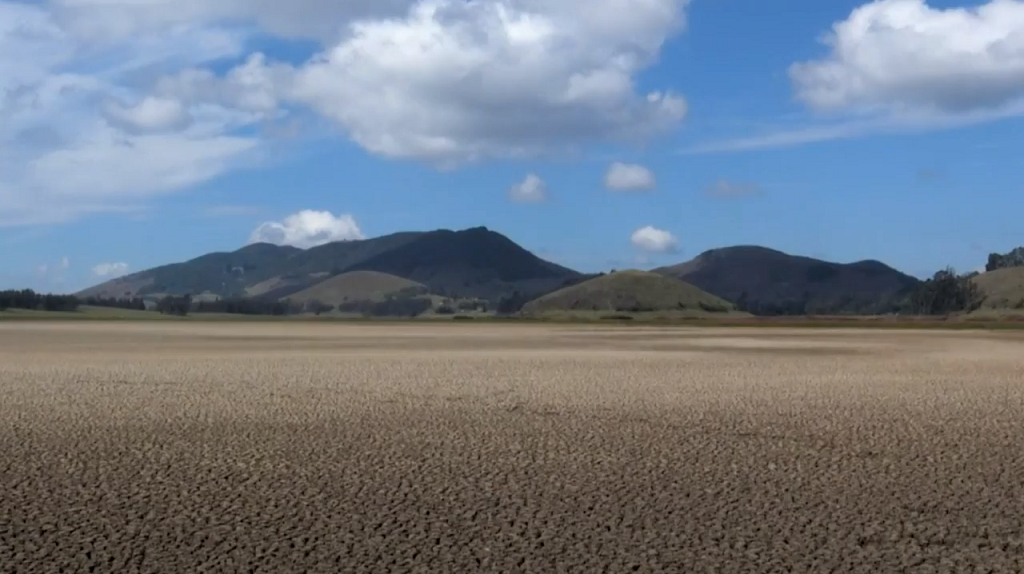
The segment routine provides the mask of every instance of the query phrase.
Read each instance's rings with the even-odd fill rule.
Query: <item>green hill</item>
[[[422,284],[390,274],[373,271],[354,271],[331,277],[297,293],[291,295],[285,298],[298,304],[316,300],[329,305],[337,305],[349,301],[379,301],[400,291],[414,291],[424,295],[429,290]]]
[[[1008,267],[994,270],[975,276],[973,280],[983,295],[982,309],[997,310],[1024,310],[1024,267]]]
[[[709,313],[736,313],[735,307],[726,301],[680,280],[653,272],[627,270],[600,276],[578,284],[555,291],[527,303],[522,310],[523,315],[539,316],[558,314],[580,315],[591,314],[630,313],[678,315],[699,315]]]

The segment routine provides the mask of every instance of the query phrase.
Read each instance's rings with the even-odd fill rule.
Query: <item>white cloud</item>
[[[669,253],[677,251],[678,247],[678,242],[675,236],[667,231],[650,226],[646,226],[635,230],[631,236],[631,242],[634,247],[643,251],[653,253]]]
[[[359,21],[351,25],[346,38],[299,68],[288,92],[289,99],[304,103],[342,127],[356,143],[373,153],[387,157],[415,159],[446,166],[488,157],[522,156],[567,149],[595,141],[645,138],[675,126],[686,115],[686,100],[673,93],[636,94],[634,76],[654,61],[664,41],[681,27],[686,0],[594,1],[581,13],[577,2],[528,0],[508,1],[421,0],[401,19]]]
[[[122,262],[118,262],[114,263],[102,263],[95,265],[92,269],[93,274],[98,277],[109,278],[116,278],[127,274],[129,270],[129,264]]]
[[[70,266],[70,262],[69,258],[65,256],[61,259],[60,266],[61,269],[68,269]]]
[[[538,203],[546,201],[548,197],[548,192],[546,184],[540,177],[530,172],[522,182],[514,185],[508,190],[507,194],[510,201],[521,203]]]
[[[192,120],[185,105],[180,101],[175,99],[156,97],[146,97],[135,105],[127,107],[120,104],[110,104],[107,109],[108,117],[124,127],[129,131],[162,131],[185,127]]]
[[[307,38],[325,40],[336,38],[343,30],[343,23],[356,19],[388,17],[401,15],[413,0],[291,0],[287,2],[274,0],[51,0],[60,19],[77,34],[94,41],[121,39],[163,32],[170,29],[210,26],[227,21],[236,21],[255,26],[273,35],[291,38]]]
[[[923,0],[880,0],[857,7],[846,20],[836,23],[825,41],[831,51],[827,58],[794,64],[789,71],[799,98],[815,109],[908,109],[955,113],[998,108],[1024,98],[1024,2],[1017,0],[992,0],[977,7],[934,9]]]
[[[876,0],[854,9],[845,20],[835,23],[823,40],[830,52],[822,58],[793,64],[788,71],[797,97],[813,111],[829,113],[832,121],[811,120],[800,126],[782,128],[763,134],[699,143],[681,151],[687,154],[730,152],[798,146],[810,143],[865,137],[872,134],[916,132],[964,127],[1024,115],[1024,0],[992,0],[974,7],[934,8],[922,0]]]
[[[637,92],[637,76],[658,60],[663,43],[685,28],[688,0],[595,0],[581,13],[577,0],[294,0],[285,4],[274,0],[48,0],[34,3],[0,0],[0,205],[0,225],[54,223],[93,213],[136,209],[158,195],[183,191],[270,156],[262,153],[271,133],[259,126],[287,125],[290,116],[319,114],[368,152],[390,158],[411,159],[449,168],[473,160],[575,151],[592,143],[643,140],[675,127],[687,113],[686,100],[671,91]],[[253,35],[314,40],[322,52],[302,64],[273,63],[261,53],[245,53]],[[244,63],[221,73],[222,60],[236,58]]]
[[[60,14],[60,5],[31,5],[0,0],[0,133],[0,225],[37,224],[63,221],[91,213],[131,209],[154,195],[177,191],[211,179],[242,164],[258,145],[256,138],[233,135],[229,131],[253,122],[200,105],[192,107],[182,100],[144,94],[133,75],[150,65],[160,70],[179,65],[192,65],[237,51],[240,46],[214,40],[225,36],[217,30],[168,30],[117,42],[87,44]]]
[[[678,150],[682,155],[740,152],[756,150],[784,148],[829,141],[854,139],[876,134],[914,133],[956,128],[992,122],[1024,115],[1024,101],[991,110],[981,110],[962,113],[948,113],[904,110],[897,113],[888,112],[879,114],[857,115],[849,119],[826,122],[811,122],[803,126],[782,128],[762,134],[700,143]]]
[[[280,222],[264,222],[251,233],[250,243],[271,243],[279,245],[288,245],[301,248],[306,248],[337,241],[359,240],[365,238],[354,217],[348,214],[334,215],[327,211],[304,210],[286,217]]]
[[[657,184],[654,174],[648,169],[640,165],[615,162],[610,166],[605,175],[604,184],[607,189],[614,191],[646,191],[653,190]]]

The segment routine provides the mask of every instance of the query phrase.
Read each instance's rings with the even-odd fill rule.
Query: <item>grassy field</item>
[[[0,562],[8,573],[75,571],[467,572],[1017,572],[1024,570],[1024,481],[1024,384],[1024,335],[1016,333],[774,329],[667,329],[525,324],[512,330],[484,324],[433,323],[423,326],[292,323],[139,322],[124,324],[52,321],[0,323]]]

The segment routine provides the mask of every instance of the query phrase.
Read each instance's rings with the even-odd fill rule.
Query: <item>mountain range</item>
[[[78,293],[80,297],[143,297],[153,299],[166,295],[192,294],[194,298],[256,298],[268,300],[363,297],[357,293],[374,293],[376,299],[390,289],[412,289],[449,299],[471,299],[494,303],[514,296],[524,303],[596,277],[542,259],[500,233],[481,226],[458,231],[402,232],[363,240],[336,242],[306,249],[262,243],[251,244],[233,252],[210,253],[188,261],[161,266],[111,280]],[[736,246],[707,251],[687,262],[655,269],[654,273],[676,279],[743,309],[759,314],[778,314],[797,306],[815,313],[880,313],[914,289],[921,281],[880,262],[871,260],[844,264],[797,256],[758,246]],[[649,280],[635,284],[655,284]]]

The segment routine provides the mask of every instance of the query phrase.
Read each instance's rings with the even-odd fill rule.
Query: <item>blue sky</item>
[[[585,271],[675,263],[714,247],[753,243],[840,262],[874,258],[921,277],[949,264],[966,271],[981,267],[989,253],[1024,244],[1024,224],[1018,209],[1024,176],[1024,1],[959,2],[914,0],[741,2],[737,0],[594,0],[583,13],[577,0],[395,0],[328,3],[296,0],[286,6],[252,0],[183,0],[143,5],[127,0],[0,1],[0,245],[4,245],[0,286],[70,291],[122,274],[263,240],[303,245],[404,231],[488,225],[550,260]]]

